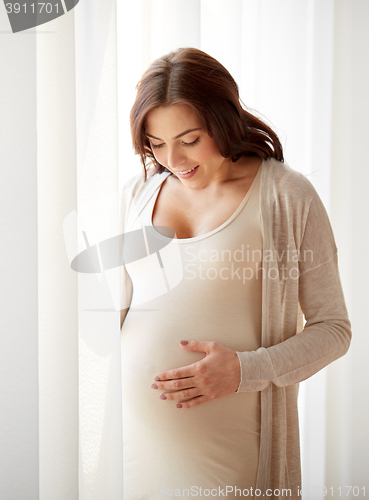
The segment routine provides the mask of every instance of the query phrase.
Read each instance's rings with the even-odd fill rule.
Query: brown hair
[[[243,155],[257,156],[266,159],[272,157],[284,162],[282,146],[275,132],[262,121],[242,107],[239,96],[238,86],[226,68],[209,55],[195,48],[181,48],[154,61],[146,71],[137,86],[137,96],[130,114],[131,131],[133,144],[136,154],[140,154],[146,180],[146,162],[149,157],[159,173],[168,169],[157,163],[145,132],[145,123],[148,112],[157,107],[174,104],[186,104],[191,107],[205,130],[215,141],[222,156],[236,161]]]

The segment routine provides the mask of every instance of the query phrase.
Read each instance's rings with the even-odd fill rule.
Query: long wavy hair
[[[130,114],[130,123],[133,146],[136,154],[140,155],[144,170],[145,180],[148,163],[155,165],[157,173],[168,170],[156,161],[145,131],[147,114],[156,107],[177,104],[186,104],[191,107],[205,131],[213,138],[222,156],[235,162],[242,156],[256,156],[266,159],[272,157],[283,162],[283,149],[277,134],[266,124],[243,107],[239,95],[238,85],[225,67],[212,57],[200,50],[193,48],[181,48],[154,61],[146,71],[137,85],[137,95]]]

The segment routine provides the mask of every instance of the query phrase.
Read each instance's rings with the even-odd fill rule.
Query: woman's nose
[[[167,160],[168,166],[170,169],[175,170],[186,162],[187,159],[185,155],[184,155],[176,149],[174,148],[168,151],[168,156]]]

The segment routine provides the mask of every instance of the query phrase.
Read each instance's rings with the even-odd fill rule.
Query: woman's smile
[[[187,179],[191,177],[193,177],[198,170],[199,166],[197,166],[189,170],[180,172],[176,172],[176,175],[180,177],[180,178]]]

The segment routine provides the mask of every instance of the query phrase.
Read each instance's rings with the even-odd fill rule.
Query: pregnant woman
[[[121,314],[123,412],[124,500],[134,500],[204,496],[233,499],[243,497],[300,498],[301,478],[297,404],[298,384],[347,352],[352,336],[337,266],[337,249],[328,216],[316,191],[308,179],[284,163],[281,144],[273,130],[242,107],[235,81],[220,63],[200,50],[189,48],[175,51],[153,62],[138,84],[137,97],[131,112],[131,125],[133,144],[144,165],[144,173],[132,178],[127,184],[129,194],[124,213],[124,232],[141,231],[147,254],[125,266],[125,285],[131,306]]]

